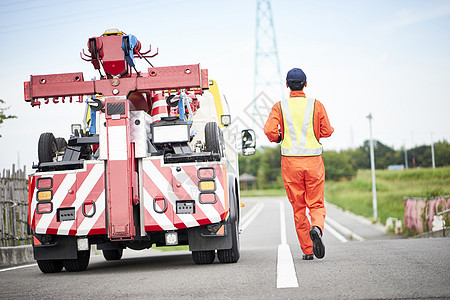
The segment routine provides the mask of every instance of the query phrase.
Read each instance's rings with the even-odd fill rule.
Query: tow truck
[[[124,249],[142,250],[157,246],[189,245],[195,264],[212,264],[216,257],[223,263],[236,263],[240,256],[239,229],[240,207],[237,154],[241,150],[246,156],[255,152],[255,135],[253,130],[247,128],[238,134],[230,131],[231,116],[224,113],[225,106],[215,81],[208,78],[208,69],[200,69],[200,64],[154,67],[148,59],[159,53],[141,52],[141,44],[135,36],[113,29],[88,40],[88,52],[81,51],[81,58],[90,62],[99,73],[100,79],[84,80],[83,72],[43,75],[31,75],[30,80],[24,83],[25,100],[34,107],[50,103],[86,103],[85,124],[73,124],[68,140],[46,131],[40,135],[38,145],[38,163],[33,165],[34,173],[29,176],[29,225],[32,232],[34,257],[43,273],[84,271],[89,264],[91,244],[102,251],[105,260],[120,260]],[[135,58],[146,60],[150,66],[144,73],[137,70]]]

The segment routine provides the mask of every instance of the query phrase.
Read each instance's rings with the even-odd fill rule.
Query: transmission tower
[[[263,125],[270,111],[270,109],[274,103],[281,100],[283,96],[283,90],[279,59],[276,41],[274,25],[270,0],[257,0],[256,29],[255,42],[256,40],[255,55],[254,83],[253,114],[254,125],[258,126]]]
[[[257,0],[256,30],[255,41],[256,42],[255,53],[254,94],[255,99],[261,92],[265,92],[269,97],[282,97],[283,93],[279,60],[274,25],[270,0]],[[276,99],[278,102],[280,99]]]

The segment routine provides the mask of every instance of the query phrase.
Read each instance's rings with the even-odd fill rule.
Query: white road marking
[[[342,235],[335,230],[325,221],[326,226],[327,225],[324,229],[329,232],[333,235],[339,240],[343,243],[347,242],[348,240]]]
[[[287,243],[286,226],[285,207],[284,202],[280,201],[280,207],[281,243],[278,247],[277,272],[277,288],[294,288],[299,287],[293,260],[289,246]]]
[[[325,221],[329,226],[330,227],[332,227],[340,232],[344,235],[346,235],[349,239],[359,241],[364,241],[365,239],[339,223],[332,219],[328,217],[327,217]]]
[[[35,263],[33,264],[31,264],[19,266],[13,267],[2,269],[0,269],[0,272],[12,271],[13,270],[25,268],[30,267],[37,266],[37,264]]]
[[[240,228],[241,231],[244,231],[254,220],[263,209],[265,205],[265,203],[263,202],[259,202],[254,206],[253,206],[251,210],[246,214],[242,217]]]

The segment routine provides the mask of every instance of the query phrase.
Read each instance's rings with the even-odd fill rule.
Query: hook
[[[157,48],[157,50],[155,54],[151,55],[145,55],[151,52],[151,46],[150,44],[149,49],[147,52],[142,52],[136,51],[137,56],[135,54],[135,57],[142,57],[140,58],[145,57],[150,57],[150,58],[155,56],[158,55],[159,48]]]
[[[91,58],[91,56],[90,56],[85,53],[84,54],[84,50],[83,48],[81,53],[80,51],[80,55],[81,59],[83,59],[85,61],[89,61],[89,62],[93,60],[91,59],[87,59],[83,57],[83,53],[86,57]]]

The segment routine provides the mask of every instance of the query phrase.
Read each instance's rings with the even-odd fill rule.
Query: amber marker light
[[[215,181],[200,181],[199,184],[199,190],[202,191],[214,191],[215,189]]]
[[[52,196],[52,191],[50,190],[46,190],[44,191],[38,191],[37,194],[37,200],[41,201],[46,200],[51,200],[53,195]]]

